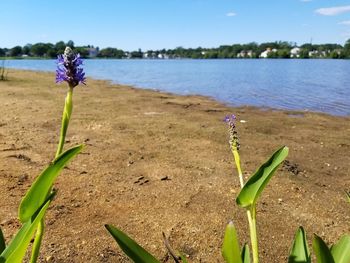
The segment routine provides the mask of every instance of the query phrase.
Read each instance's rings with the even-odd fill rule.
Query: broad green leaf
[[[19,209],[19,218],[22,223],[28,221],[32,216],[44,202],[56,178],[65,165],[83,149],[83,145],[79,145],[68,150],[56,158],[36,179],[22,200]]]
[[[306,235],[304,229],[300,226],[297,231],[295,235],[295,237],[291,251],[288,259],[288,263],[310,263],[311,261],[310,252],[307,244]]]
[[[54,196],[53,192],[48,198],[41,208],[39,208],[38,212],[25,223],[23,224],[21,228],[11,242],[2,253],[0,256],[0,263],[6,262],[11,263],[18,263],[22,262],[24,256],[25,256],[27,248],[34,234],[39,223],[44,216],[47,209]]]
[[[125,234],[125,233],[111,225],[105,225],[106,228],[116,241],[125,254],[136,263],[160,263],[158,260],[143,248],[139,245],[132,239]]]
[[[242,263],[238,238],[237,235],[236,230],[232,221],[226,226],[222,250],[222,255],[227,263]]]
[[[244,263],[251,263],[250,254],[249,245],[247,244],[245,244],[242,249],[241,255],[242,261]]]
[[[0,254],[5,250],[6,246],[6,244],[4,236],[2,231],[0,227]]]
[[[313,248],[316,255],[317,263],[335,263],[335,262],[330,250],[323,240],[318,236],[315,233],[313,243]]]
[[[268,161],[263,164],[255,173],[254,175],[250,177],[241,190],[236,200],[237,204],[243,207],[249,207],[255,205],[261,193],[267,184],[278,167],[288,155],[288,147],[284,146],[275,152]]]
[[[341,238],[338,242],[331,247],[331,253],[334,259],[335,263],[349,263],[350,261],[350,235],[345,235],[341,237]]]

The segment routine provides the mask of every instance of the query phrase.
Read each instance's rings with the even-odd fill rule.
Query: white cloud
[[[346,20],[348,21],[343,21],[338,23],[338,24],[343,25],[350,25],[350,20]]]
[[[234,12],[230,12],[226,14],[226,16],[231,17],[238,15]]]
[[[332,16],[348,12],[350,12],[350,5],[346,5],[348,6],[341,6],[325,8],[322,8],[315,10],[315,12],[321,15]]]

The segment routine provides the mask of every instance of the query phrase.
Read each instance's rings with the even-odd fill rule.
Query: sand
[[[225,225],[232,219],[236,225],[241,243],[249,242],[245,211],[234,203],[239,190],[239,183],[228,143],[227,125],[221,121],[226,114],[235,113],[238,117],[237,129],[240,137],[242,165],[246,179],[280,146],[287,145],[290,149],[289,157],[265,190],[258,204],[258,230],[261,262],[285,262],[297,227],[303,224],[311,244],[313,233],[317,233],[330,244],[338,240],[341,235],[350,232],[350,205],[346,201],[344,190],[350,190],[350,118],[330,116],[325,114],[242,107],[235,108],[224,105],[209,98],[198,96],[182,96],[112,84],[108,82],[88,79],[87,86],[75,87],[73,116],[67,135],[66,148],[82,143],[86,145],[84,151],[65,168],[55,183],[58,194],[47,213],[46,230],[41,252],[40,262],[129,262],[105,229],[104,224],[113,224],[126,232],[163,262],[173,262],[168,258],[161,236],[162,230],[168,236],[173,247],[187,255],[190,262],[222,262],[221,247]],[[9,80],[0,82],[0,188],[0,223],[8,243],[20,226],[17,216],[17,210],[21,199],[35,178],[54,157],[58,140],[63,105],[67,86],[54,84],[54,74],[11,70],[8,76]]]

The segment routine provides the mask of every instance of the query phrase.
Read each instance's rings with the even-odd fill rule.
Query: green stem
[[[62,153],[65,141],[66,134],[68,127],[70,119],[72,112],[73,102],[72,104],[73,89],[74,88],[70,87],[67,93],[67,95],[65,101],[65,106],[63,112],[62,119],[62,123],[61,127],[60,136],[59,142],[56,154],[56,158]]]
[[[236,166],[238,173],[240,184],[241,188],[243,188],[244,184],[242,171],[241,168],[239,152],[237,150],[233,149],[232,150],[232,151],[234,158]]]
[[[43,219],[39,222],[35,237],[33,245],[32,254],[31,253],[30,263],[34,263],[37,261],[39,254],[39,252],[42,240],[45,227],[45,224]]]
[[[253,256],[253,263],[257,263],[259,262],[258,251],[258,242],[256,224],[256,209],[254,204],[248,211],[247,209],[247,214],[249,226],[251,243]],[[243,188],[244,184],[243,176],[241,168],[240,157],[239,153],[236,149],[232,149],[232,151],[234,158],[239,178],[241,189]]]
[[[72,112],[73,104],[72,100],[73,92],[73,88],[74,87],[70,86],[66,96],[64,109],[63,112],[62,119],[62,123],[60,133],[60,137],[55,157],[56,158],[62,153],[65,141],[65,139],[70,119]],[[34,263],[37,261],[39,254],[41,244],[44,232],[45,226],[44,217],[39,223],[38,228],[36,232],[35,239],[33,245],[30,263]]]
[[[259,262],[258,249],[258,241],[256,225],[256,216],[255,205],[253,205],[248,211],[247,209],[247,214],[249,225],[251,242],[253,258],[253,263],[257,263]]]

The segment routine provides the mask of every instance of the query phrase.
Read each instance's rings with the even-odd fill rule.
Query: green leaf
[[[313,243],[313,248],[316,255],[317,263],[335,263],[335,262],[330,250],[323,240],[318,236],[315,233]]]
[[[242,249],[241,255],[242,261],[244,263],[249,263],[251,262],[250,255],[249,245],[247,244],[245,244]]]
[[[2,231],[0,227],[0,254],[5,250],[6,246],[6,244],[4,236]]]
[[[275,152],[267,162],[265,162],[245,184],[241,190],[236,200],[237,204],[243,207],[249,207],[255,205],[259,196],[267,184],[278,167],[288,155],[288,147],[284,146]]]
[[[22,262],[24,256],[25,256],[27,248],[30,242],[39,223],[44,216],[47,209],[54,196],[55,193],[51,193],[48,198],[41,208],[25,223],[23,224],[21,228],[11,242],[2,253],[0,256],[0,261],[1,263],[5,262],[18,263]]]
[[[331,253],[336,263],[349,263],[350,261],[350,235],[344,235],[338,242],[331,247]]]
[[[111,225],[105,225],[106,228],[116,241],[125,254],[136,263],[160,263],[158,260],[143,248],[139,245],[132,239],[125,234],[125,233]]]
[[[304,229],[300,226],[296,232],[292,248],[288,259],[288,263],[310,263],[311,261],[310,252],[307,244],[306,235]]]
[[[237,235],[236,230],[232,221],[226,226],[222,250],[222,255],[227,263],[242,263],[238,238]]]
[[[56,158],[36,179],[22,200],[19,209],[19,218],[22,223],[28,221],[39,207],[41,207],[53,185],[54,181],[60,172],[69,161],[79,153],[82,149],[84,145],[79,145],[68,150]]]

